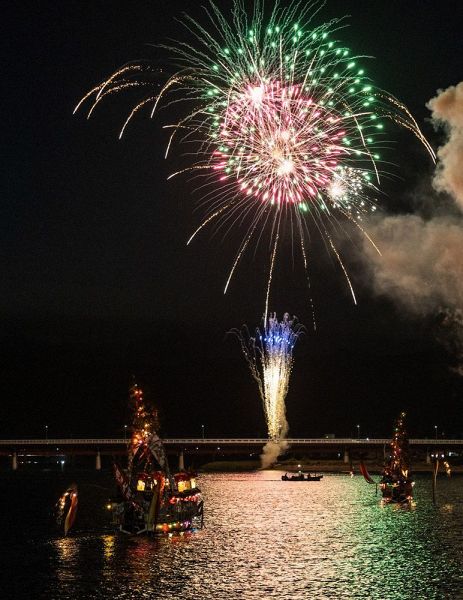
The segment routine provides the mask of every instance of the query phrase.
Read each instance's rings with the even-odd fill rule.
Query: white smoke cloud
[[[276,441],[271,440],[267,442],[263,448],[263,452],[260,456],[262,468],[267,468],[273,465],[277,461],[278,457],[286,451],[290,447],[287,441],[283,439],[280,440]]]
[[[438,150],[438,164],[434,180],[434,184],[437,190],[447,192],[455,199],[461,211],[463,208],[463,81],[456,86],[452,86],[443,91],[439,91],[438,95],[429,101],[427,106],[432,112],[432,119],[437,127],[443,126],[448,133],[448,139],[445,145]]]
[[[261,462],[261,467],[264,469],[270,467],[275,463],[280,455],[284,454],[289,447],[288,443],[285,439],[289,430],[289,425],[286,418],[286,411],[284,414],[280,416],[280,437],[276,440],[270,440],[266,443],[260,456]]]
[[[380,256],[368,241],[364,241],[364,251],[373,275],[372,282],[376,292],[390,297],[403,308],[418,316],[437,315],[441,316],[441,329],[437,337],[452,349],[458,361],[463,364],[463,217],[456,215],[444,215],[436,193],[434,200],[436,207],[434,215],[426,219],[419,215],[402,215],[377,218],[366,228],[380,250]],[[457,208],[463,212],[463,81],[457,85],[440,92],[427,105],[432,112],[432,117],[436,126],[444,127],[447,133],[447,141],[438,151],[438,161],[433,183],[436,190],[450,194]],[[463,365],[457,369],[463,375]]]
[[[463,229],[461,220],[442,217],[426,220],[416,215],[402,215],[388,217],[371,224],[368,230],[381,252],[381,256],[376,252],[370,243],[366,240],[364,249],[373,268],[375,290],[379,293],[389,295],[404,307],[419,315],[431,314],[441,307],[460,307],[463,303]]]

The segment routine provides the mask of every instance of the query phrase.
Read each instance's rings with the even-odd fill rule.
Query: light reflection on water
[[[35,576],[40,580],[37,595],[13,597],[134,599],[138,598],[231,599],[305,599],[360,598],[393,600],[463,598],[463,478],[439,480],[440,505],[436,508],[430,503],[430,476],[418,480],[415,490],[416,505],[409,508],[381,505],[373,486],[369,486],[359,477],[352,478],[341,475],[326,475],[321,482],[281,482],[280,473],[268,471],[250,474],[213,474],[200,476],[200,484],[205,496],[206,530],[181,537],[155,539],[76,530],[70,538],[41,538],[32,545],[22,547],[25,563],[31,560],[28,553],[39,552],[42,560]]]

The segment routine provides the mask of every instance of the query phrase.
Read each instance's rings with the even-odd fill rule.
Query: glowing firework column
[[[271,464],[286,447],[285,438],[288,430],[285,401],[288,390],[290,376],[293,364],[293,350],[296,342],[302,330],[302,326],[296,322],[295,317],[291,319],[288,313],[284,314],[283,319],[279,322],[274,312],[264,322],[262,330],[256,329],[256,337],[250,336],[246,328],[242,331],[234,331],[240,340],[242,349],[253,376],[257,383],[263,404],[269,438],[268,444],[264,447],[263,462],[264,466]]]

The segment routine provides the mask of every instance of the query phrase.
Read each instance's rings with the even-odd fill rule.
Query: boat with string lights
[[[181,534],[202,528],[203,524],[203,501],[200,489],[197,487],[196,476],[194,472],[184,470],[174,474],[170,470],[163,444],[157,433],[159,426],[157,412],[145,402],[142,389],[135,382],[130,389],[130,401],[133,411],[132,435],[128,445],[128,465],[125,470],[115,462],[114,470],[118,491],[118,498],[108,503],[107,508],[112,512],[112,521],[122,532],[137,535],[142,533],[165,535]]]
[[[389,503],[411,503],[413,496],[413,488],[414,482],[410,476],[409,453],[409,445],[404,423],[406,414],[402,412],[396,422],[392,441],[391,442],[391,455],[384,467],[380,484],[383,501]]]

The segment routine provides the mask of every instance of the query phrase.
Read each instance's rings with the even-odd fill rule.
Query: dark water
[[[279,473],[267,471],[249,474],[212,474],[199,476],[205,497],[207,529],[187,536],[158,539],[127,537],[113,532],[106,526],[105,501],[112,490],[110,476],[100,473],[61,474],[45,473],[2,473],[0,478],[1,508],[1,598],[95,599],[99,598],[126,599],[162,598],[171,599],[311,599],[360,598],[393,600],[463,598],[463,477],[438,479],[438,507],[430,502],[430,476],[424,476],[415,484],[416,505],[410,508],[381,506],[372,486],[368,486],[360,477],[350,478],[344,475],[327,475],[320,483],[280,482]],[[76,528],[67,539],[53,533],[47,511],[60,493],[74,479],[80,484],[80,503]]]

